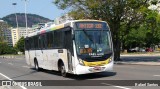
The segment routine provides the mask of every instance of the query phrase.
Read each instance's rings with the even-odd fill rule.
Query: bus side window
[[[31,37],[31,49],[34,50],[34,37]]]
[[[41,49],[41,37],[42,36],[38,35],[38,49]]]
[[[47,38],[46,36],[47,40],[47,48],[52,48],[53,46],[53,34],[54,33],[50,32],[46,34]]]
[[[42,34],[41,37],[41,49],[46,49],[47,45],[46,44],[47,40],[46,39],[46,34]]]
[[[38,36],[34,36],[34,48],[37,49],[38,49]]]
[[[54,39],[53,37],[54,43],[54,47],[57,48],[62,48],[64,44],[63,40],[64,42],[64,32],[60,31],[54,31]]]
[[[25,40],[25,49],[28,50],[29,50],[29,41],[27,37]]]
[[[28,47],[30,51],[31,49],[31,43],[32,41],[30,37],[28,40]]]

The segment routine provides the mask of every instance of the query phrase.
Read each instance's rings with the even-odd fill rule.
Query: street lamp
[[[18,22],[17,15],[15,10],[15,16],[16,18],[17,30],[18,28]],[[16,3],[12,3],[12,5],[13,5],[16,11],[16,8],[15,6],[18,4]]]
[[[28,32],[27,19],[27,7],[26,9],[27,4],[27,0],[23,0],[25,1],[25,15],[26,27],[27,36],[28,36]]]

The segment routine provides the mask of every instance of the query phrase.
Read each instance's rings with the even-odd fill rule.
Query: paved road
[[[61,77],[59,73],[54,71],[51,71],[43,70],[39,72],[35,71],[34,69],[29,67],[26,63],[24,59],[8,59],[0,58],[0,80],[6,80],[10,79],[14,80],[73,80],[82,81],[83,84],[83,81],[92,80],[101,80],[100,82],[102,82],[103,84],[103,85],[107,84],[106,85],[109,83],[104,83],[105,81],[102,81],[102,80],[160,80],[160,66],[152,66],[134,65],[119,65],[117,63],[114,67],[114,70],[111,72],[100,73],[94,74],[87,74],[78,76],[74,75],[71,75],[67,78],[65,78]],[[144,87],[126,86],[120,86],[110,83],[109,84],[113,86],[55,86],[41,87],[25,87],[28,89],[152,89],[158,89],[160,88],[160,84],[159,87]],[[26,89],[23,87],[19,87],[13,88],[15,87],[8,88],[4,87],[0,87],[0,89]],[[122,81],[119,83],[127,83],[126,81]],[[87,82],[88,84],[91,82]],[[69,82],[71,81],[67,81]]]

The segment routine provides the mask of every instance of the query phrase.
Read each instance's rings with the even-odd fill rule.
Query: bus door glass
[[[72,41],[72,37],[71,28],[66,28],[65,35],[65,47],[67,50],[68,66],[68,69],[72,71],[73,69],[72,57],[73,53],[73,47],[72,43],[73,43]]]

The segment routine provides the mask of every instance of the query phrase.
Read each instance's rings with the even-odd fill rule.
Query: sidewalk
[[[141,62],[129,61],[127,62],[121,61],[117,62],[114,63],[117,64],[122,65],[120,64],[127,65],[142,65],[155,66],[160,66],[160,62]]]

